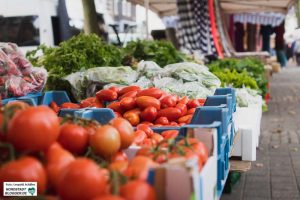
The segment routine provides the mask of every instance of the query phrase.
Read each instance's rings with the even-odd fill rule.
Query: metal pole
[[[145,3],[146,15],[146,39],[149,40],[149,18],[148,14],[149,10],[149,0],[145,0],[144,3]]]

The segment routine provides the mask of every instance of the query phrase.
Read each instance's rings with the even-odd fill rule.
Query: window
[[[127,13],[127,15],[126,13],[127,17],[131,17],[131,3],[127,2],[126,5],[127,9],[126,7]]]
[[[114,15],[119,15],[119,0],[114,0]]]
[[[127,14],[127,5],[126,7],[127,3],[126,0],[122,0],[122,16],[126,16]]]
[[[17,44],[20,46],[36,46],[40,44],[39,25],[38,16],[22,16],[20,17],[0,17],[0,41],[3,42],[12,42]]]

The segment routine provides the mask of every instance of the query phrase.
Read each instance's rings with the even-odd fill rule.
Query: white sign
[[[3,196],[37,196],[37,182],[4,182],[3,185]]]

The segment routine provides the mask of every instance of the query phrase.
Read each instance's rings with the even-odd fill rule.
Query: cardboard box
[[[197,138],[205,144],[208,148],[210,153],[209,158],[199,173],[198,167],[198,163],[197,158],[186,160],[182,158],[178,159],[173,159],[166,163],[158,167],[151,170],[149,174],[149,181],[154,187],[156,191],[158,200],[181,200],[185,199],[187,200],[191,199],[200,200],[213,200],[217,199],[217,191],[216,193],[217,185],[217,129],[189,128],[187,132],[191,137]]]

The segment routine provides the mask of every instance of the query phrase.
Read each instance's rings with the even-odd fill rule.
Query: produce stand
[[[32,91],[19,95],[5,97],[1,102],[2,108],[0,116],[12,115],[17,111],[10,113],[10,106],[22,102],[30,104],[20,108],[20,114],[11,117],[17,117],[28,110],[47,109],[47,117],[51,116],[64,125],[57,124],[58,136],[44,149],[31,149],[34,143],[29,133],[41,134],[45,131],[31,131],[35,127],[35,123],[25,123],[32,126],[22,130],[29,136],[22,139],[22,144],[31,144],[24,147],[8,137],[8,143],[16,148],[17,152],[26,154],[26,150],[38,153],[57,143],[61,151],[77,161],[80,156],[101,165],[101,170],[107,170],[110,175],[105,177],[112,188],[107,190],[109,194],[116,191],[123,195],[116,187],[125,185],[133,179],[144,184],[156,193],[157,199],[184,199],[207,200],[220,199],[223,192],[231,181],[231,172],[249,171],[251,161],[256,161],[256,150],[259,140],[263,101],[260,95],[266,92],[265,78],[260,82],[260,78],[265,76],[264,66],[260,61],[249,59],[240,60],[226,59],[212,63],[207,67],[176,51],[169,43],[157,42],[133,42],[122,50],[99,42],[96,36],[78,35],[55,49],[48,49],[43,57],[29,57],[35,65],[44,66],[49,72],[48,80],[45,91]],[[107,126],[116,130],[119,140],[119,147],[107,157],[103,152],[113,147],[113,143],[103,149],[105,138],[98,138]],[[90,132],[82,149],[74,150],[70,146],[79,143],[74,135],[67,137],[69,133],[62,131],[68,124]],[[58,183],[51,179],[47,186],[54,190],[51,194],[58,196],[64,196],[66,192],[56,188]],[[140,156],[144,156],[142,164],[151,163],[141,172],[132,166]],[[111,158],[120,152],[126,155],[125,167]],[[126,126],[133,137],[132,141],[125,144],[122,134]],[[91,46],[96,50],[101,48],[94,63],[86,49],[90,50]],[[127,121],[121,128],[114,124],[114,119]],[[86,45],[83,52],[73,46],[79,43]],[[118,165],[117,169],[121,171],[117,176],[111,168],[112,164]],[[85,58],[79,62],[70,55],[80,55]],[[168,139],[167,131],[175,131],[176,135]],[[66,53],[61,52],[68,52],[68,62],[61,62]],[[116,56],[112,61],[106,48]],[[112,182],[120,175],[118,185]],[[45,123],[40,116],[36,123]],[[75,67],[67,68],[71,60]],[[40,164],[41,158],[32,154]],[[8,92],[7,82],[2,87]],[[130,66],[121,66],[125,60]],[[79,187],[86,187],[78,181]],[[69,90],[64,87],[68,82]],[[42,167],[49,169],[43,162]],[[153,52],[160,56],[153,57]],[[15,121],[8,118],[8,123]],[[88,67],[82,68],[84,62]],[[246,99],[241,98],[246,93]],[[120,67],[106,67],[115,65]],[[166,54],[170,51],[172,55]],[[126,181],[121,180],[125,177]]]

